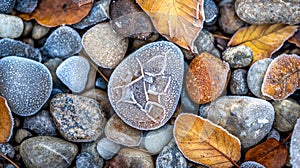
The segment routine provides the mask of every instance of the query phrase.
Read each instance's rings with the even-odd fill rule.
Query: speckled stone
[[[228,62],[231,68],[238,68],[247,67],[252,62],[253,56],[252,51],[249,47],[241,45],[241,46],[234,47],[228,48],[222,53],[222,59],[227,62]]]
[[[116,114],[112,116],[108,121],[105,128],[105,134],[109,140],[121,145],[128,146],[137,146],[140,144],[142,137],[141,139],[142,132],[138,130],[131,127],[125,123],[116,115]]]
[[[17,38],[21,36],[24,28],[24,25],[22,19],[16,16],[8,15],[4,14],[0,14],[0,37],[3,38]]]
[[[50,28],[48,27],[43,26],[37,23],[33,26],[32,33],[32,38],[36,40],[43,38],[50,30]]]
[[[248,162],[243,162],[240,166],[240,168],[264,168],[266,167],[254,161],[246,161]]]
[[[299,145],[300,139],[300,119],[298,119],[294,128],[293,133],[291,138],[290,151],[290,156],[291,160],[290,161],[293,166],[293,167],[298,168],[298,167],[300,164],[300,143]]]
[[[79,56],[73,56],[71,57],[70,57],[64,61],[57,67],[56,72],[57,77],[72,91],[78,93],[82,92],[84,90],[87,83],[89,71],[90,71],[90,65],[87,59],[83,57]]]
[[[37,6],[38,2],[38,0],[16,0],[16,3],[14,7],[15,9],[23,13],[30,13],[34,11]]]
[[[11,13],[14,7],[15,3],[16,0],[1,0],[0,5],[0,13]]]
[[[243,149],[248,148],[256,144],[262,140],[270,131],[272,127],[274,120],[275,113],[272,104],[264,100],[256,98],[244,96],[224,96],[211,103],[206,105],[202,106],[200,113],[201,116],[208,119],[214,123],[221,126],[240,139]]]
[[[23,124],[23,128],[28,129],[34,132],[39,135],[44,135],[53,136],[57,135],[56,128],[52,118],[50,115],[49,111],[43,110],[41,110],[35,115],[27,117],[25,117]]]
[[[92,155],[87,152],[83,152],[79,154],[76,158],[76,168],[100,168],[100,166],[98,166],[94,159],[93,155]]]
[[[177,106],[181,91],[183,82],[184,62],[184,58],[180,49],[172,43],[163,41],[148,44],[131,54],[122,61],[113,72],[110,78],[108,86],[108,96],[111,104],[115,111],[122,120],[129,125],[137,129],[144,130],[154,130],[164,125],[172,116]]]
[[[114,68],[121,62],[124,57],[127,50],[128,44],[128,39],[121,36],[115,33],[112,29],[110,24],[108,23],[100,23],[91,28],[83,35],[82,40],[82,44],[85,51],[90,58],[99,66],[105,68]]]
[[[14,159],[15,154],[15,150],[13,146],[11,144],[7,143],[4,144],[0,143],[0,152],[5,155],[12,159],[13,157]]]
[[[208,52],[220,58],[221,56],[220,52],[218,51],[214,45],[214,42],[215,40],[213,36],[210,32],[206,30],[201,30],[194,42],[193,52],[197,55],[204,52]]]
[[[243,69],[237,69],[232,72],[230,82],[230,90],[232,94],[237,95],[246,95],[248,92],[247,80],[247,76],[246,76],[247,71]]]
[[[106,138],[104,138],[100,140],[97,144],[97,150],[100,156],[106,160],[108,160],[112,158],[120,149],[121,147],[120,145],[113,142]]]
[[[97,145],[98,141],[97,140],[95,141],[86,143],[82,143],[81,148],[81,153],[86,152],[93,156],[93,158],[96,163],[96,165],[97,165],[101,168],[103,167],[104,163],[104,159],[101,157],[100,156],[97,150]]]
[[[23,161],[28,168],[35,168],[39,167],[40,168],[65,168],[71,165],[72,162],[77,154],[78,150],[78,148],[76,145],[58,138],[46,136],[37,136],[39,137],[34,137],[23,141],[20,147],[20,154],[22,158]]]
[[[14,113],[23,116],[27,116],[32,115],[38,112],[43,106],[47,101],[50,96],[52,89],[52,78],[50,73],[48,69],[42,64],[32,60],[24,58],[12,56],[10,57],[5,57],[0,60],[0,95],[6,98],[11,109]]]
[[[52,99],[50,105],[50,112],[55,122],[57,128],[60,134],[67,140],[75,142],[88,142],[96,140],[102,133],[106,122],[106,118],[105,118],[100,104],[95,100],[86,97],[69,94],[56,94]]]
[[[42,54],[46,56],[55,57],[66,58],[70,56],[74,55],[80,52],[82,48],[81,42],[81,38],[77,31],[76,31],[70,27],[66,26],[61,26],[51,33],[49,37],[47,38],[46,42],[42,48],[41,49]]]
[[[204,0],[204,6],[205,22],[206,24],[210,25],[214,23],[218,15],[219,11],[217,6],[213,0]]]
[[[94,4],[89,14],[83,19],[80,22],[73,25],[71,26],[77,29],[83,29],[89,26],[91,26],[101,22],[109,19],[109,5],[111,1],[112,0],[102,0],[95,3]]]
[[[42,61],[42,57],[40,52],[39,50],[32,47],[31,46],[20,41],[15,40],[7,38],[5,38],[0,40],[0,59],[1,57],[12,56],[16,56],[28,58],[36,61],[41,62]]]
[[[26,139],[33,136],[32,135],[29,131],[28,131],[25,129],[18,129],[15,134],[14,136],[15,140],[17,143],[21,143],[24,139]]]

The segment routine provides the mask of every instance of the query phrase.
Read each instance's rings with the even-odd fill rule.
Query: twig
[[[102,73],[94,63],[89,60],[90,64],[94,67],[103,79],[108,83],[109,81],[106,76]]]
[[[19,168],[19,166],[10,159],[0,152],[0,156],[2,157],[11,163],[14,167]]]
[[[293,131],[291,131],[287,137],[280,143],[283,144],[291,138]]]
[[[230,40],[230,38],[222,35],[214,34],[213,33],[213,37],[219,38],[227,40]]]

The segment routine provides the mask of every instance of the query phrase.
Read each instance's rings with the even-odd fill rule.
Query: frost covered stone
[[[292,164],[294,168],[300,168],[300,142],[299,144],[300,140],[300,117],[297,121],[296,125],[295,125],[293,133],[291,139],[290,151],[291,163]]]
[[[15,4],[15,1],[17,0],[1,0],[0,5],[0,13],[11,13],[13,8]]]
[[[16,3],[14,8],[19,11],[23,13],[29,13],[33,12],[36,7],[37,7],[38,1],[39,0],[16,0]]]
[[[0,37],[3,38],[16,38],[20,37],[23,31],[24,27],[24,25],[22,19],[16,16],[9,15],[3,14],[0,13]]]
[[[183,80],[184,64],[183,55],[179,48],[170,42],[161,41],[159,42],[155,42],[144,46],[127,57],[122,61],[112,73],[108,86],[108,95],[112,106],[118,115],[124,122],[133,127],[142,130],[151,130],[156,129],[164,125],[170,118],[174,112],[180,96]]]
[[[248,162],[243,162],[240,166],[240,168],[264,168],[266,167],[256,162],[252,161],[246,161]]]
[[[82,92],[85,88],[87,81],[90,68],[90,64],[89,63],[84,57],[78,56],[73,56],[67,59],[59,65],[56,71],[56,74],[59,79],[72,91],[77,93]]]
[[[27,116],[32,115],[39,111],[46,102],[50,96],[52,89],[52,79],[51,74],[47,68],[42,64],[32,60],[24,58],[12,56],[10,57],[5,57],[0,60],[0,95],[6,98],[11,109],[15,113],[22,116]]]

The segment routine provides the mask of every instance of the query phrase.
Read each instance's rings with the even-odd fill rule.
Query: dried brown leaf
[[[12,134],[13,126],[13,120],[10,109],[5,98],[0,96],[0,130],[0,143],[4,143],[8,141],[9,141],[10,138]]]

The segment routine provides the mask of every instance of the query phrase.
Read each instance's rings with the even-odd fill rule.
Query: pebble
[[[142,151],[138,149],[130,148],[122,148],[115,157],[114,157],[109,161],[108,161],[106,166],[109,167],[118,167],[121,165],[125,168],[125,167],[136,168],[154,168],[154,163],[152,158],[149,154]]]
[[[142,131],[135,129],[124,123],[116,114],[112,116],[108,121],[105,128],[105,134],[110,141],[126,146],[137,146],[140,144],[141,140]]]
[[[177,106],[183,84],[184,58],[180,49],[172,43],[164,41],[159,41],[144,46],[128,56],[119,64],[110,77],[108,88],[108,96],[111,104],[118,116],[127,124],[137,129],[144,130],[152,130],[157,129],[165,124],[171,117]]]
[[[14,159],[15,153],[16,153],[14,148],[11,144],[7,143],[2,144],[1,142],[0,144],[0,152],[6,156],[7,156],[12,159],[13,157]]]
[[[37,8],[38,0],[16,0],[16,2],[14,8],[19,11],[23,13],[31,13],[35,10],[36,6]]]
[[[32,47],[36,46],[35,45],[34,43],[36,42],[31,38],[24,38],[23,37],[22,42],[31,46]]]
[[[48,69],[42,64],[38,62],[28,59],[19,57],[12,56],[0,59],[0,94],[7,99],[9,105],[12,111],[16,114],[23,116],[27,116],[32,115],[38,112],[43,106],[47,101],[50,96],[52,89],[52,78],[50,73]]]
[[[268,135],[267,137],[268,139],[273,138],[277,140],[278,141],[280,141],[280,133],[275,129],[271,129],[271,130]],[[275,118],[276,120],[276,117]]]
[[[18,129],[15,134],[14,136],[15,140],[17,143],[21,143],[24,139],[26,139],[33,136],[32,135],[29,131],[28,131],[25,129]]]
[[[266,0],[262,1],[252,0],[236,0],[235,5],[235,10],[237,14],[241,19],[250,24],[268,24],[272,23],[295,24],[300,23],[300,9],[299,0],[282,1],[274,0]]]
[[[295,125],[291,139],[290,150],[290,163],[294,166],[292,167],[298,168],[300,164],[300,147],[299,143],[300,139],[300,119],[297,119],[296,125]]]
[[[58,78],[56,74],[57,67],[63,62],[63,60],[59,58],[52,58],[50,59],[45,62],[44,63],[44,64],[49,70],[52,76],[53,82],[53,87],[56,88],[63,88],[62,83]]]
[[[99,76],[96,80],[95,86],[98,88],[102,89],[103,90],[107,90],[107,87],[108,83],[103,79],[105,78],[100,77]]]
[[[15,166],[11,164],[6,164],[5,163],[4,168],[15,168]]]
[[[152,154],[158,154],[170,141],[173,137],[173,126],[168,124],[166,124],[166,125],[156,130],[149,131],[146,135],[144,139],[144,144],[147,151]]]
[[[31,34],[33,27],[33,23],[30,21],[26,21],[22,22],[24,23],[24,29],[22,35],[22,37],[25,37],[29,35],[30,34]]]
[[[128,45],[128,39],[122,37],[114,32],[111,27],[109,23],[100,23],[91,28],[83,35],[82,42],[83,47],[88,56],[99,66],[105,68],[115,68],[123,59],[125,55]]]
[[[254,161],[245,161],[247,162],[243,162],[240,166],[240,168],[265,168],[265,166],[261,165],[261,164]]]
[[[71,57],[70,57],[64,61],[57,67],[56,72],[56,76],[72,91],[76,93],[80,93],[81,92],[85,89],[87,82],[90,69],[90,65],[88,60],[86,58],[79,56],[73,56]]]
[[[7,38],[5,38],[0,40],[0,59],[1,57],[12,56],[16,56],[28,58],[36,61],[41,62],[42,61],[42,57],[40,52],[39,50],[34,48],[31,46],[20,41],[15,40]]]
[[[169,145],[165,146],[156,159],[156,167],[159,168],[187,168],[187,161],[183,155],[178,148],[176,144],[174,139],[173,139],[167,144]]]
[[[274,119],[275,113],[272,104],[264,100],[256,98],[244,96],[223,96],[215,101],[202,107],[200,111],[200,115],[221,126],[228,131],[239,138],[244,149],[248,148],[256,144],[262,140],[270,131],[272,127]]]
[[[248,92],[247,80],[247,76],[246,76],[247,71],[243,69],[237,69],[232,72],[230,80],[230,90],[232,94],[237,95],[246,95]]]
[[[22,19],[16,16],[8,15],[4,14],[0,14],[0,37],[3,38],[17,38],[21,36],[23,32],[24,26]]]
[[[38,114],[32,115],[34,116],[25,117],[23,124],[23,128],[27,129],[32,131],[38,135],[42,135],[55,136],[57,135],[56,128],[56,127],[51,116],[50,115],[49,111],[45,110],[42,110],[37,113]]]
[[[260,60],[257,61],[249,68],[247,76],[247,82],[249,90],[257,97],[268,100],[269,98],[263,95],[261,91],[261,87],[264,79],[265,74],[269,65],[272,61],[274,59],[268,58]]]
[[[97,140],[95,141],[86,143],[82,143],[81,146],[81,151],[82,153],[86,152],[93,156],[93,159],[100,168],[102,168],[104,164],[104,159],[100,157],[100,156],[97,150],[97,145],[98,141]]]
[[[241,45],[240,46],[227,48],[222,54],[222,59],[227,62],[228,62],[231,68],[238,68],[247,67],[252,62],[253,56],[252,51],[249,47]]]
[[[15,5],[15,1],[17,0],[1,0],[0,5],[0,13],[11,13]]]
[[[70,166],[72,162],[77,154],[78,150],[78,148],[76,145],[58,138],[46,136],[37,136],[39,137],[34,137],[26,140],[22,142],[20,149],[20,154],[25,165],[30,168],[34,167],[53,168],[51,167],[60,168],[64,168]]]
[[[278,101],[273,101],[271,102],[274,108],[275,112],[275,117],[274,128],[282,132],[286,132],[291,131],[294,127],[297,121],[298,120],[296,119],[300,117],[300,106],[295,100],[291,99],[284,99],[286,100]]]
[[[83,152],[79,154],[76,158],[76,168],[100,168],[95,161],[92,155],[87,152]]]
[[[205,23],[209,25],[210,25],[214,24],[218,15],[219,11],[218,7],[217,6],[213,0],[204,0],[204,7]]]
[[[77,29],[83,29],[87,27],[91,26],[109,19],[109,5],[111,1],[112,0],[100,0],[102,1],[95,2],[89,14],[83,19],[78,23],[72,25],[72,27],[76,28]]]
[[[204,52],[208,52],[220,58],[220,53],[216,48],[214,45],[214,42],[215,40],[213,36],[210,32],[206,30],[201,30],[194,42],[193,53],[194,51],[196,55],[200,54]]]
[[[46,42],[42,48],[41,49],[42,54],[46,56],[63,58],[63,59],[76,54],[80,52],[82,48],[81,42],[81,38],[77,31],[76,31],[70,27],[66,26],[61,26],[51,33],[49,37],[47,38]]]
[[[81,96],[70,94],[56,94],[52,99],[50,105],[50,112],[53,118],[57,128],[62,137],[69,141],[76,142],[88,142],[96,140],[102,133],[106,122],[106,118],[105,118],[100,104],[96,100]]]
[[[43,38],[50,30],[50,28],[48,27],[43,26],[37,23],[33,26],[32,33],[32,38],[36,40]]]
[[[108,160],[112,158],[120,149],[121,147],[120,145],[113,142],[106,138],[104,138],[100,140],[97,145],[97,150],[100,156],[106,160]]]

